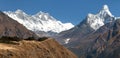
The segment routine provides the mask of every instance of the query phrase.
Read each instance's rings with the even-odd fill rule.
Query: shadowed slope
[[[0,36],[7,36],[14,37],[14,36],[25,39],[25,38],[32,37],[37,37],[34,33],[25,28],[23,25],[12,19],[0,11]]]

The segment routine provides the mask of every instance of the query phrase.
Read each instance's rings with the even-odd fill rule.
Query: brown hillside
[[[9,17],[0,11],[0,37],[3,36],[15,37],[14,36],[21,38],[25,38],[23,39],[30,37],[38,37],[35,35],[36,34],[30,31],[21,24]]]
[[[12,44],[8,43],[10,44],[4,43],[0,43],[0,58],[77,58],[74,54],[65,48],[61,45],[57,43],[54,39],[49,39],[45,40],[40,42],[41,41],[30,41],[22,40],[24,41],[15,42],[13,42],[17,44],[13,44],[11,43]]]

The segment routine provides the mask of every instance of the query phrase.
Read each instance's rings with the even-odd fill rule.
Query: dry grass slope
[[[14,41],[12,41],[19,44],[14,44],[0,43],[0,58],[77,58],[74,54],[67,49],[65,48],[61,45],[57,43],[54,39],[48,39],[43,41],[39,41],[31,40],[33,41],[23,40],[18,42]]]

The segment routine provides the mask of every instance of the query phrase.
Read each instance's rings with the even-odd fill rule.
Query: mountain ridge
[[[4,11],[5,15],[6,14],[15,20],[22,24],[27,28],[30,30],[35,31],[33,32],[40,31],[49,32],[58,33],[69,29],[75,26],[71,23],[63,23],[60,21],[59,21],[51,16],[47,13],[45,13],[41,11],[34,15],[29,15],[24,12],[21,10],[17,10],[14,12],[10,11],[6,12],[8,11]]]

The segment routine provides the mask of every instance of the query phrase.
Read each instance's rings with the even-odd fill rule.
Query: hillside
[[[11,18],[3,13],[3,12],[0,11],[0,37],[4,36],[15,37],[15,36],[21,38],[25,39],[29,37],[37,37],[37,35],[29,30],[21,24]]]
[[[12,44],[8,43],[10,44],[6,43],[0,43],[0,58],[77,58],[74,54],[65,48],[61,45],[57,43],[54,39],[48,39],[44,41],[39,42],[41,41],[36,41],[34,40],[30,41],[24,40],[17,42],[13,41],[14,43],[15,44],[11,43]]]

